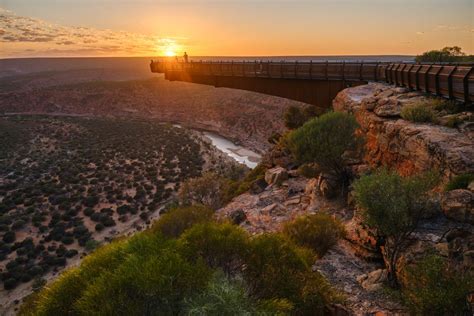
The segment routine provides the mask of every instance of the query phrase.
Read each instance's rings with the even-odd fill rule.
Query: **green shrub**
[[[240,271],[248,252],[248,234],[240,227],[227,223],[222,224],[214,223],[203,223],[195,226],[184,233],[179,240],[180,244],[180,250],[187,259],[194,261],[201,259],[205,262],[212,268],[220,268],[228,275]]]
[[[458,113],[464,110],[464,106],[463,103],[452,100],[440,99],[434,99],[430,101],[430,103],[434,110],[439,111],[444,111],[448,114],[453,114]]]
[[[299,289],[299,284],[295,280],[295,274],[307,271],[313,259],[311,252],[303,248],[299,247],[292,242],[280,235],[269,234],[265,234],[254,237],[251,241],[248,257],[246,261],[247,266],[244,272],[244,276],[252,294],[262,299],[283,298],[293,299]]]
[[[474,182],[474,174],[462,174],[456,176],[449,181],[449,182],[446,186],[445,190],[448,191],[459,189],[466,189],[473,180]]]
[[[131,256],[119,267],[115,273],[105,272],[93,283],[89,286],[75,306],[76,310],[83,315],[137,315],[149,315],[158,313],[165,315],[175,315],[180,312],[184,298],[201,289],[205,286],[209,277],[209,270],[202,264],[192,264],[183,259],[180,255],[170,249],[159,253],[154,253],[147,256]]]
[[[344,226],[336,219],[327,214],[318,213],[320,214],[308,215],[300,217],[291,222],[288,223],[284,226],[283,231],[289,238],[299,245],[308,247],[312,249],[321,257],[333,246],[335,245],[340,238],[344,236]]]
[[[206,206],[200,205],[191,205],[193,206],[172,208],[168,212],[161,216],[157,222],[152,226],[152,231],[161,233],[163,236],[175,238],[179,237],[183,232],[195,224],[213,221],[214,217],[214,211]]]
[[[414,314],[419,315],[467,315],[466,304],[466,299],[468,294],[474,285],[474,276],[472,273],[457,271],[449,266],[448,262],[440,256],[434,255],[429,255],[413,266],[406,267],[404,275],[404,286],[402,290],[403,297]]]
[[[401,117],[406,120],[414,122],[430,122],[435,123],[437,119],[435,114],[432,108],[432,105],[426,102],[417,103],[412,105],[407,105],[403,107],[401,113]]]
[[[339,112],[331,112],[310,120],[300,128],[292,132],[288,137],[288,145],[297,160],[302,163],[316,163],[323,169],[327,171],[333,171],[340,175],[343,173],[344,167],[343,153],[348,150],[352,151],[356,151],[361,143],[361,139],[355,134],[358,125],[354,117],[351,115]]]
[[[185,302],[185,315],[193,316],[194,315],[221,315],[225,316],[244,315],[255,315],[257,312],[256,304],[251,300],[246,291],[245,286],[241,281],[228,279],[224,274],[216,273],[207,285],[205,290],[201,293],[192,297]]]
[[[356,202],[362,211],[362,216],[365,222],[371,227],[376,228],[379,234],[387,238],[385,245],[385,249],[388,260],[389,275],[394,285],[396,283],[395,276],[396,264],[400,250],[405,247],[407,241],[421,219],[427,216],[428,211],[427,204],[429,200],[428,191],[433,188],[436,183],[438,178],[432,174],[426,174],[421,176],[403,177],[399,176],[396,172],[383,169],[373,174],[363,176],[353,183]]]

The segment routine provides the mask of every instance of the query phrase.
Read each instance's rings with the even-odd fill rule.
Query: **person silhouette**
[[[186,63],[188,63],[188,56],[186,52],[184,52],[184,56],[183,56],[185,64]]]

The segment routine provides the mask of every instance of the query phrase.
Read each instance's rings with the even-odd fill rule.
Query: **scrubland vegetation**
[[[82,262],[81,267],[69,269],[57,280],[32,296],[22,308],[20,315],[62,315],[66,314],[125,315],[135,314],[146,315],[180,314],[189,315],[284,315],[288,314],[309,315],[324,314],[328,303],[340,300],[339,296],[319,273],[310,269],[315,256],[310,249],[298,246],[283,234],[266,234],[253,236],[237,226],[227,223],[217,222],[209,216],[209,208],[196,206],[172,209],[149,230],[137,234],[129,239],[118,240],[99,248]],[[187,219],[185,228],[182,221],[183,217]]]
[[[96,247],[98,242],[93,237],[101,233],[114,234],[115,227],[129,225],[138,229],[162,204],[170,199],[185,179],[200,175],[203,162],[200,152],[200,146],[184,130],[147,121],[78,118],[24,117],[0,118],[0,121],[0,247],[1,280],[5,289],[11,289],[21,283],[39,278],[47,272],[66,265],[67,260]],[[101,240],[109,235],[102,235]]]

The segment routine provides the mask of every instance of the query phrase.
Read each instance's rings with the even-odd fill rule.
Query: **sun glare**
[[[165,51],[164,55],[167,57],[172,57],[176,56],[176,52],[173,50],[169,49]]]

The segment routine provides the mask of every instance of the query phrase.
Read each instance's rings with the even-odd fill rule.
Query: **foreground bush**
[[[158,223],[154,230],[141,232],[131,238],[120,240],[99,248],[85,259],[80,267],[68,270],[57,280],[31,297],[21,309],[23,315],[174,315],[183,314],[206,315],[226,315],[245,314],[282,315],[286,314],[313,315],[323,314],[327,305],[337,296],[320,274],[311,270],[314,256],[310,250],[298,246],[281,235],[269,234],[253,237],[237,226],[205,221],[188,228],[176,239],[163,237],[157,228],[165,224]]]
[[[194,224],[208,222],[212,221],[214,217],[214,211],[206,206],[200,205],[194,205],[186,207],[178,207],[170,209],[169,211],[160,217],[160,220],[155,223],[152,228],[152,231],[158,232],[167,237],[176,238],[180,236],[184,231],[194,225]]]
[[[405,272],[404,286],[402,291],[404,299],[414,314],[419,315],[467,315],[466,302],[467,296],[474,286],[474,275],[471,273],[457,271],[451,268],[445,259],[435,255],[429,255],[414,266],[408,267]]]
[[[345,151],[356,151],[361,143],[361,139],[355,134],[358,125],[354,117],[351,115],[339,112],[332,112],[310,120],[301,127],[290,134],[288,140],[288,145],[297,160],[302,163],[310,163],[314,162],[327,171],[333,171],[342,176],[344,168],[344,161],[342,156]]]
[[[466,189],[471,182],[474,181],[474,174],[463,174],[456,176],[452,179],[449,182],[446,186],[446,191],[449,191],[459,189]]]
[[[210,276],[210,270],[201,263],[193,264],[185,260],[178,254],[169,249],[158,253],[154,253],[148,256],[130,256],[115,272],[102,274],[94,283],[90,284],[75,306],[79,313],[85,315],[154,315],[176,315],[181,311],[184,299],[193,293],[204,288]]]
[[[242,228],[227,223],[223,224],[211,223],[203,223],[195,226],[186,232],[180,239],[180,250],[189,260],[194,261],[201,259],[205,262],[212,268],[217,268],[222,269],[227,275],[240,271],[247,255],[249,246],[248,235]]]
[[[414,122],[436,122],[436,116],[432,108],[431,104],[424,102],[411,105],[407,105],[403,107],[401,113],[401,117],[406,120]]]
[[[311,248],[321,257],[333,246],[335,245],[340,238],[344,236],[344,227],[339,221],[327,214],[319,213],[300,217],[291,222],[286,224],[283,229],[284,233],[297,244]]]
[[[386,238],[384,248],[388,262],[389,276],[393,285],[396,283],[395,275],[396,265],[400,251],[406,246],[409,238],[418,225],[419,221],[428,215],[429,210],[427,206],[429,198],[428,191],[433,188],[437,181],[437,177],[431,174],[427,174],[422,176],[402,177],[394,171],[383,169],[371,175],[366,175],[355,181],[353,185],[357,204],[361,208],[364,221],[371,227],[377,229],[378,234]]]

